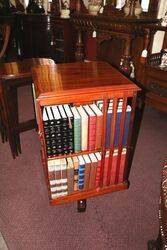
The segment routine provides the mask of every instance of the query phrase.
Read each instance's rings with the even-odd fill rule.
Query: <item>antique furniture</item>
[[[1,24],[0,27],[0,47],[1,45],[0,50],[0,61],[1,63],[2,59],[4,56],[8,46],[9,40],[11,29],[9,25],[7,24]]]
[[[69,19],[62,19],[59,17],[48,14],[49,15],[33,14],[17,14],[15,18],[16,19],[17,35],[18,47],[20,55],[18,55],[22,58],[40,57],[51,58],[55,60],[55,62],[67,62],[74,61],[74,36],[72,26]]]
[[[112,5],[108,4],[104,7],[103,13],[96,16],[89,15],[88,13],[82,13],[82,11],[78,11],[72,15],[72,22],[77,32],[76,49],[76,59],[78,60],[89,59],[89,55],[86,54],[87,49],[85,48],[90,46],[86,38],[94,36],[94,44],[97,48],[95,52],[95,59],[99,59],[104,60],[110,63],[114,66],[120,69],[127,75],[131,74],[133,63],[136,69],[137,68],[142,49],[143,49],[144,37],[143,25],[157,23],[158,21],[156,18],[158,1],[150,1],[150,8],[148,13],[142,13],[139,19],[133,16],[129,16],[125,17],[123,10],[119,10],[115,9]]]
[[[32,59],[27,59],[23,61],[14,62],[8,63],[4,63],[0,65],[0,105],[1,127],[1,133],[3,142],[8,139],[10,146],[13,158],[15,158],[21,152],[21,148],[19,132],[20,133],[36,127],[36,122],[35,118],[21,123],[19,122],[18,111],[18,105],[17,88],[21,86],[30,85],[32,84],[31,69],[34,65],[43,64],[49,65],[50,64],[54,64],[54,61],[50,59],[38,58],[30,58]]]
[[[167,159],[165,159],[162,170],[161,177],[160,191],[159,210],[159,215],[158,213],[159,221],[159,233],[157,239],[158,240],[149,240],[148,243],[148,250],[154,250],[152,249],[159,250],[165,250],[167,247]]]
[[[145,38],[144,51],[149,54],[146,57],[142,56],[141,57],[138,69],[138,71],[136,71],[136,78],[139,83],[141,86],[145,91],[145,101],[157,108],[158,110],[165,111],[167,112],[167,66],[165,67],[160,67],[162,54],[163,51],[159,53],[151,53],[152,42],[153,36],[154,35],[156,31],[166,31],[166,27],[163,27],[159,25],[146,25],[144,28],[145,34]],[[164,49],[167,48],[165,43],[165,39],[164,42]]]
[[[55,66],[47,66],[43,65],[34,67],[32,73],[36,96],[37,121],[39,129],[39,137],[41,144],[42,161],[46,178],[50,202],[52,205],[64,203],[71,201],[79,200],[78,204],[80,209],[83,211],[86,207],[86,203],[85,199],[91,197],[120,190],[127,189],[129,185],[128,179],[130,170],[132,152],[134,151],[134,145],[131,143],[135,112],[137,91],[140,90],[136,85],[107,63],[102,61],[97,61],[95,62],[79,62],[64,64],[58,64]],[[54,133],[53,130],[53,118],[49,118],[47,130],[44,127],[44,110],[52,105],[67,104],[69,103],[78,106],[91,103],[98,100],[102,100],[104,105],[103,108],[103,122],[101,137],[100,136],[101,146],[96,150],[82,150],[76,153],[65,154],[49,158],[46,143],[48,143],[46,131],[52,131],[52,138]],[[71,194],[63,196],[54,199],[51,186],[50,187],[51,174],[48,169],[49,163],[51,160],[82,155],[97,152],[95,151],[101,152],[102,160],[101,158],[100,182],[100,186],[94,188],[75,191]],[[115,184],[110,184],[111,165],[113,157],[112,157],[114,150],[114,140],[116,132],[116,117],[118,101],[121,98],[123,102],[118,148],[118,155]],[[132,110],[129,128],[127,147],[127,151],[122,181],[118,182],[118,177],[120,169],[121,159],[121,154],[123,147],[123,142],[126,108],[127,103],[130,103]],[[113,117],[111,126],[112,136],[109,144],[109,148],[107,148],[106,143],[107,109],[111,98],[113,101]],[[103,187],[104,163],[105,155],[108,149],[109,151],[109,165],[107,181],[107,185]]]

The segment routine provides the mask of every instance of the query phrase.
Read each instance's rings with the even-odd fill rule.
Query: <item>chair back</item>
[[[10,33],[11,33],[11,29],[10,25],[6,24],[0,24],[0,36],[2,40],[1,46],[0,49],[0,61],[4,56],[6,51],[9,43]]]

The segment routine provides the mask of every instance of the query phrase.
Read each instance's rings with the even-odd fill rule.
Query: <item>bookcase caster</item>
[[[86,200],[87,199],[82,199],[84,200],[78,200],[77,203],[77,208],[78,212],[85,212],[86,210],[86,205],[87,207]]]

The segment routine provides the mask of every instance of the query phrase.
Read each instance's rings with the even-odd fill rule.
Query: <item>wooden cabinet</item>
[[[42,161],[47,183],[50,202],[53,205],[77,200],[81,201],[85,201],[87,198],[112,192],[127,189],[129,185],[129,180],[128,182],[132,155],[134,150],[132,142],[132,134],[134,121],[137,93],[140,89],[132,82],[107,63],[100,61],[94,62],[78,62],[66,64],[59,64],[55,66],[38,66],[33,69],[33,81],[35,85],[36,100],[37,120],[39,131],[39,136],[41,143]],[[74,107],[79,107],[88,104],[97,103],[98,101],[102,102],[102,117],[100,137],[100,146],[92,149],[88,148],[71,153],[63,153],[56,156],[48,156],[48,153],[46,131],[44,127],[44,109],[51,108],[54,104],[59,109],[59,105],[67,104]],[[50,174],[48,168],[48,161],[70,157],[89,155],[90,153],[95,154],[95,152],[100,152],[101,156],[101,163],[98,169],[98,185],[94,185],[90,188],[79,189],[56,198],[53,198],[53,194],[50,180]],[[126,145],[123,145],[123,140],[125,133],[127,110],[128,104],[131,108],[131,113],[128,128],[127,141]],[[117,126],[118,110],[118,104],[120,100],[122,103],[121,116],[119,126]],[[112,121],[108,126],[108,109],[111,102],[112,102]],[[122,154],[124,147],[126,151],[123,166],[122,163]],[[109,131],[110,140],[107,145],[107,131]],[[116,133],[118,136],[118,142],[116,146],[115,144]],[[117,158],[115,158],[115,150],[117,150]],[[116,132],[119,127],[119,135]],[[106,157],[108,157],[108,163],[106,163]],[[97,169],[95,169],[95,173],[97,174]],[[91,179],[91,171],[89,177]],[[111,178],[115,178],[111,182]],[[88,137],[90,135],[88,131]]]
[[[55,16],[53,24],[53,29],[55,48],[55,52],[54,56],[55,60],[57,63],[66,62],[71,62],[75,60],[74,54],[75,34],[71,23],[69,19],[62,19],[58,17],[56,18]]]
[[[51,58],[55,60],[55,62],[69,62],[74,60],[73,39],[74,37],[72,32],[72,28],[69,20],[62,19],[58,17],[50,15],[36,14],[21,14],[16,16],[17,24],[17,31],[18,51],[20,58],[42,57]]]

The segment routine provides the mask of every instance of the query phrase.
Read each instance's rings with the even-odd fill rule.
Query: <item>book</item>
[[[94,189],[95,187],[96,172],[97,172],[98,161],[94,153],[93,153],[89,154],[89,155],[91,162],[90,176],[89,181],[89,189]]]
[[[61,164],[60,159],[52,159],[54,160],[50,160],[53,162],[55,171],[55,181],[53,185],[52,185],[50,189],[51,191],[51,197],[54,198],[60,197],[62,192],[61,181]]]
[[[67,179],[67,162],[65,158],[61,158],[60,160],[61,170],[61,196],[67,195],[68,194]]]
[[[127,105],[126,111],[125,122],[124,131],[123,140],[123,144],[122,142],[123,146],[124,148],[127,144],[128,137],[129,131],[130,122],[131,118],[131,111],[132,109],[130,105]]]
[[[61,137],[62,139],[61,144],[57,144],[61,147],[59,148],[62,148],[62,154],[67,154],[68,152],[69,145],[68,134],[68,118],[63,107],[63,105],[58,105],[58,109],[60,113],[61,117]]]
[[[55,173],[55,164],[53,160],[49,160],[47,161],[48,171],[48,176],[50,187],[50,188],[56,184]]]
[[[95,148],[95,143],[96,127],[96,116],[92,109],[91,109],[89,105],[84,105],[83,107],[88,115],[88,150],[94,150]]]
[[[48,114],[46,110],[46,107],[44,107],[43,110],[42,118],[43,122],[44,133],[46,145],[46,150],[47,156],[49,159],[52,155],[52,150],[50,138],[50,124]]]
[[[66,113],[68,120],[68,126],[67,135],[63,137],[66,138],[68,139],[68,147],[67,152],[69,153],[73,153],[74,151],[74,119],[73,114],[72,114],[70,105],[66,104],[64,104],[63,107]]]
[[[74,152],[77,152],[81,151],[81,118],[78,111],[76,107],[72,107],[71,110],[73,114],[74,118]]]
[[[125,163],[127,150],[126,148],[123,148],[122,151],[120,164],[119,175],[118,179],[118,183],[122,183],[123,181],[125,167]]]
[[[96,128],[95,143],[95,149],[100,149],[101,147],[102,134],[103,128],[103,114],[101,110],[100,110],[96,104],[91,104],[90,106],[92,110],[93,110],[96,115]]]
[[[54,124],[52,128],[51,127],[52,131],[50,141],[51,141],[52,149],[52,156],[62,155],[63,154],[62,141],[62,134],[61,130],[62,124],[62,118],[59,111],[57,106],[56,105],[52,105],[54,106],[51,106],[51,109],[53,114],[54,120]]]
[[[96,152],[95,155],[98,161],[97,167],[96,170],[95,184],[95,188],[99,187],[100,185],[101,171],[101,153],[100,152]]]
[[[74,166],[73,161],[71,157],[68,157],[67,160],[67,180],[68,190],[68,194],[69,194],[73,193],[74,189]]]
[[[114,150],[113,154],[112,163],[110,175],[110,185],[115,184],[116,173],[117,169],[116,170],[117,165],[118,155],[118,149],[117,149],[115,150]]]
[[[84,188],[84,181],[85,167],[85,163],[84,159],[82,155],[79,155],[78,158],[79,163],[78,170],[78,189],[80,190]]]
[[[107,186],[108,171],[109,169],[109,151],[106,151],[104,163],[103,174],[103,186]]]
[[[89,189],[89,185],[90,173],[91,165],[91,161],[88,155],[86,154],[87,155],[83,155],[83,157],[85,162],[85,166],[84,181],[84,189]]]
[[[78,174],[79,162],[77,156],[73,156],[75,157],[72,157],[74,169],[74,191],[77,191],[78,189]]]
[[[77,109],[81,117],[81,147],[82,151],[87,150],[88,148],[88,116],[86,112],[82,106],[78,106],[80,107],[77,107]]]

